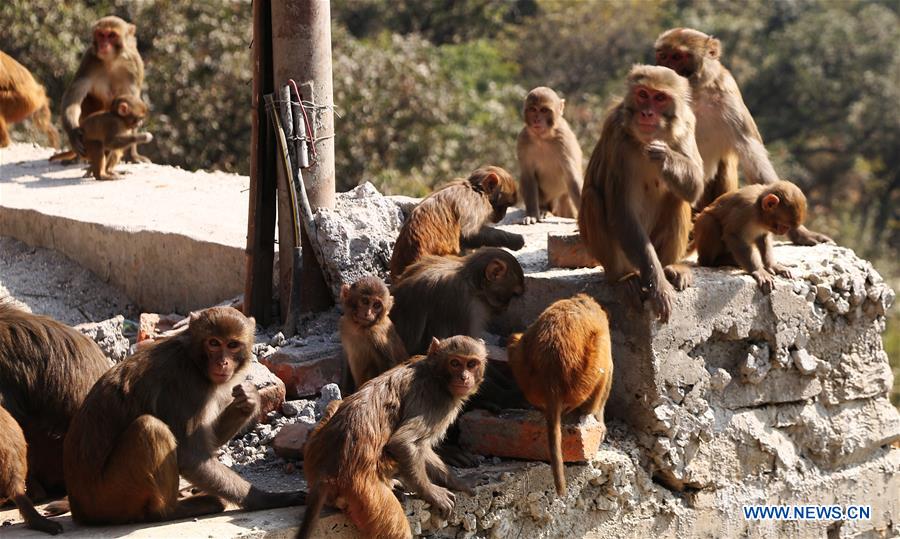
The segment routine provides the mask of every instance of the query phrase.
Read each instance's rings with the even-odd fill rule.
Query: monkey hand
[[[429,491],[423,494],[423,498],[436,510],[441,518],[445,520],[447,519],[455,504],[455,496],[452,492],[445,488],[434,485]]]
[[[761,269],[750,273],[751,275],[757,282],[762,291],[766,294],[768,294],[774,289],[774,280],[773,275],[764,269]]]
[[[254,414],[258,408],[259,404],[259,394],[255,385],[249,382],[244,382],[233,387],[232,395],[235,397],[230,406],[247,416]]]
[[[784,277],[792,280],[793,276],[790,270],[784,266],[776,263],[770,267],[766,268],[772,274]]]
[[[531,216],[525,216],[522,221],[523,226],[524,225],[530,225],[535,224],[541,221],[541,217]]]
[[[674,287],[664,278],[658,280],[656,286],[649,286],[648,299],[651,301],[659,319],[663,323],[668,322],[672,309],[675,293]]]
[[[812,246],[821,243],[835,243],[834,240],[827,235],[812,231],[802,225],[792,229],[788,233],[789,238],[795,245]]]
[[[140,134],[135,135],[135,142],[143,144],[151,142],[153,140],[153,136],[150,132],[138,133]],[[146,161],[149,162],[149,159]]]
[[[82,156],[86,155],[84,143],[84,131],[80,126],[67,131],[67,136],[68,136],[71,148],[80,155]]]
[[[518,234],[512,234],[508,242],[507,247],[513,250],[519,250],[524,247],[525,243],[523,236]]]
[[[645,146],[644,150],[649,159],[656,161],[664,161],[670,152],[670,148],[664,141],[654,140]]]

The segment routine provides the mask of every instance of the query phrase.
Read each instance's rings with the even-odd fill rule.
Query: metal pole
[[[315,103],[310,119],[314,136],[315,162],[304,173],[309,200],[313,211],[320,207],[333,208],[335,199],[334,140],[330,0],[280,0],[272,3],[272,15],[274,84],[279,87],[290,79],[294,79],[300,87],[304,100]],[[304,230],[302,236],[303,259],[300,277],[301,289],[301,308],[304,312],[324,310],[334,304],[331,292],[324,279]],[[289,215],[281,215],[279,219],[289,219]],[[287,257],[281,256],[282,264]]]

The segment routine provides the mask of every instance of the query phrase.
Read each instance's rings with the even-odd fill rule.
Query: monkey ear
[[[499,184],[500,180],[496,173],[490,173],[482,180],[481,185],[487,192],[492,192],[496,189]]]
[[[566,100],[565,99],[561,99],[560,102],[559,111],[559,115],[562,116],[563,112],[564,112]]]
[[[440,341],[435,337],[432,337],[432,339],[428,349],[428,353],[429,355],[438,351],[440,345]]]
[[[719,60],[721,53],[721,41],[713,37],[709,37],[706,46],[707,56],[712,59]]]
[[[135,35],[136,31],[136,25],[134,24],[128,24],[127,27],[127,33],[132,36]]]
[[[502,278],[506,275],[508,268],[506,262],[498,258],[496,258],[489,262],[485,270],[485,275],[489,282],[494,282]]]
[[[350,285],[346,284],[341,285],[340,296],[341,301],[346,301],[349,295],[350,291]]]
[[[762,207],[764,211],[770,211],[777,207],[780,204],[780,200],[778,196],[772,193],[770,193],[763,198],[762,203]]]
[[[122,117],[128,116],[130,112],[130,107],[127,101],[123,100],[118,102],[117,107],[117,114]]]

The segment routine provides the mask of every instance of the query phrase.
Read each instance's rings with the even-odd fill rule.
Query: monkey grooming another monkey
[[[696,217],[694,232],[694,243],[698,252],[698,264],[706,266],[738,265],[753,276],[764,293],[770,293],[774,286],[773,274],[791,278],[790,271],[774,261],[771,234],[783,234],[803,224],[806,214],[806,200],[801,190],[792,183],[780,180],[770,184],[749,186],[721,195]]]
[[[361,387],[364,383],[407,359],[409,355],[389,316],[393,303],[393,299],[383,281],[375,276],[365,276],[351,285],[344,284],[341,289],[340,297],[344,312],[340,321],[340,329],[341,341],[355,388]]]
[[[73,160],[85,155],[83,133],[79,126],[82,120],[94,112],[111,110],[113,101],[117,96],[128,95],[140,98],[144,75],[144,65],[137,48],[136,26],[114,16],[106,16],[93,23],[91,45],[86,49],[78,68],[62,99],[62,115],[63,125],[73,151],[62,152],[51,157],[51,161]],[[129,160],[137,162],[150,162],[147,158],[139,154],[135,144],[129,148]]]
[[[52,123],[49,102],[44,87],[36,81],[29,70],[4,52],[0,51],[0,148],[7,146],[11,143],[8,130],[8,124],[20,122],[31,116],[36,127],[45,133],[51,146],[57,147],[59,143],[59,135]]]
[[[462,247],[473,248],[484,246],[506,247],[517,251],[524,246],[523,236],[487,226],[488,222],[499,222],[505,215],[508,207],[516,203],[517,192],[514,180],[506,170],[495,166],[486,166],[475,170],[466,180],[458,179],[434,192],[415,207],[401,229],[393,250],[390,266],[391,279],[394,284],[407,267],[426,255],[459,255]]]
[[[509,365],[519,386],[530,403],[545,413],[552,467],[557,493],[562,497],[566,488],[562,454],[561,422],[563,415],[576,411],[580,416],[593,415],[600,423],[604,423],[604,408],[610,392],[613,372],[608,317],[603,308],[587,295],[579,294],[572,298],[557,301],[548,307],[525,332],[511,335],[508,341]]]
[[[82,524],[103,524],[171,520],[224,511],[223,498],[248,510],[303,504],[303,492],[272,493],[259,490],[216,459],[216,450],[259,414],[259,395],[254,385],[245,379],[254,340],[255,322],[232,307],[213,307],[192,315],[186,332],[153,342],[113,368],[96,383],[73,421],[65,441],[65,471],[73,519]],[[178,500],[179,474],[206,493]]]
[[[114,180],[120,178],[112,169],[118,163],[122,150],[132,145],[149,142],[153,139],[150,133],[133,133],[134,129],[141,124],[147,113],[147,105],[138,98],[130,95],[121,95],[113,101],[111,110],[93,113],[84,119],[81,125],[86,154],[90,162],[90,172],[96,180]]]
[[[464,257],[427,256],[407,268],[397,284],[392,287],[394,302],[391,318],[410,355],[424,353],[433,337],[443,338],[455,335],[481,336],[491,315],[504,311],[512,299],[524,293],[524,273],[516,258],[505,250],[493,247],[480,249]]]
[[[559,98],[555,91],[546,87],[537,87],[529,92],[524,101],[523,115],[525,126],[520,132],[517,141],[517,152],[520,169],[520,179],[522,195],[525,201],[526,213],[523,224],[531,224],[541,221],[545,212],[549,211],[559,217],[575,218],[581,203],[582,177],[582,150],[568,123],[563,117],[565,100]]]
[[[20,309],[7,300],[0,300],[0,403],[22,428],[28,445],[27,488],[29,496],[34,502],[50,496],[62,496],[66,492],[63,471],[63,440],[72,420],[92,386],[113,365],[95,342],[76,330],[48,317],[30,313]]]
[[[27,446],[23,432],[16,420],[0,405],[0,505],[10,499],[16,504],[25,522],[27,527],[33,529],[54,535],[60,533],[63,529],[61,524],[50,520],[38,513],[31,501],[26,494],[27,454]]]
[[[327,503],[342,509],[364,537],[384,539],[411,538],[412,532],[402,506],[392,491],[393,478],[399,477],[405,486],[427,501],[440,516],[446,519],[455,504],[455,496],[449,489],[473,493],[472,488],[453,475],[434,450],[468,398],[477,391],[482,380],[486,361],[486,350],[483,342],[464,336],[455,336],[444,340],[432,339],[425,358],[391,370],[373,379],[335,408],[329,407],[330,418],[312,433],[304,448],[304,470],[309,488],[308,503],[298,538],[305,539],[311,537],[323,505]]]
[[[580,234],[591,254],[602,263],[608,282],[617,282],[627,277],[629,286],[640,292],[641,287],[646,290],[660,319],[667,322],[671,311],[675,290],[682,290],[692,283],[690,268],[677,263],[685,256],[691,224],[691,205],[703,191],[703,165],[694,136],[695,117],[690,107],[690,90],[687,80],[666,67],[637,65],[629,72],[625,97],[612,108],[604,122],[600,139],[594,149],[587,170],[578,223]]]
[[[692,106],[696,116],[696,140],[704,165],[705,191],[694,207],[700,212],[720,195],[738,189],[738,161],[749,183],[771,184],[779,179],[770,161],[757,126],[744,101],[738,86],[730,71],[721,64],[721,44],[719,40],[702,32],[687,28],[675,28],[661,34],[655,44],[656,63],[671,68],[690,81],[692,92]],[[833,241],[827,235],[811,231],[802,225],[789,231],[790,240],[799,245],[810,245]]]

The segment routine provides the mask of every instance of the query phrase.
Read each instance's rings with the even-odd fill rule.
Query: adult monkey
[[[85,52],[74,77],[63,96],[62,111],[63,125],[73,151],[65,152],[51,156],[51,161],[70,159],[85,155],[83,132],[79,126],[82,119],[95,112],[110,110],[113,100],[118,96],[125,94],[140,98],[144,75],[144,65],[137,48],[135,33],[137,27],[115,16],[107,16],[100,19],[93,25],[91,45]],[[137,153],[137,144],[132,144],[129,149],[128,157],[135,162],[149,162],[148,158]]]
[[[694,136],[695,119],[690,107],[690,89],[686,80],[670,69],[657,66],[637,65],[628,73],[626,97],[613,107],[605,119],[600,139],[594,149],[587,169],[579,219],[579,231],[591,254],[602,263],[608,281],[615,282],[627,277],[629,285],[638,291],[646,289],[660,319],[667,322],[672,306],[675,289],[682,290],[692,282],[692,274],[686,266],[677,264],[686,254],[691,223],[691,204],[701,195],[703,188],[703,167]]]
[[[675,28],[662,33],[655,42],[656,64],[671,68],[690,82],[692,93],[692,107],[696,117],[696,140],[704,165],[705,191],[695,207],[700,212],[719,196],[738,188],[738,160],[750,183],[771,184],[779,180],[770,160],[755,122],[744,102],[737,84],[730,72],[720,63],[721,45],[719,40],[702,32],[687,28]],[[801,246],[833,241],[828,236],[812,231],[801,225],[787,233],[791,241]]]
[[[254,385],[245,381],[254,340],[255,322],[231,307],[212,307],[192,316],[186,332],[156,341],[103,375],[96,383],[73,420],[65,442],[64,464],[73,518],[80,523],[99,524],[169,520],[219,512],[225,508],[222,498],[249,510],[301,504],[305,498],[302,492],[273,493],[259,490],[216,459],[215,452],[259,413],[259,396]],[[178,500],[179,474],[206,493]]]

